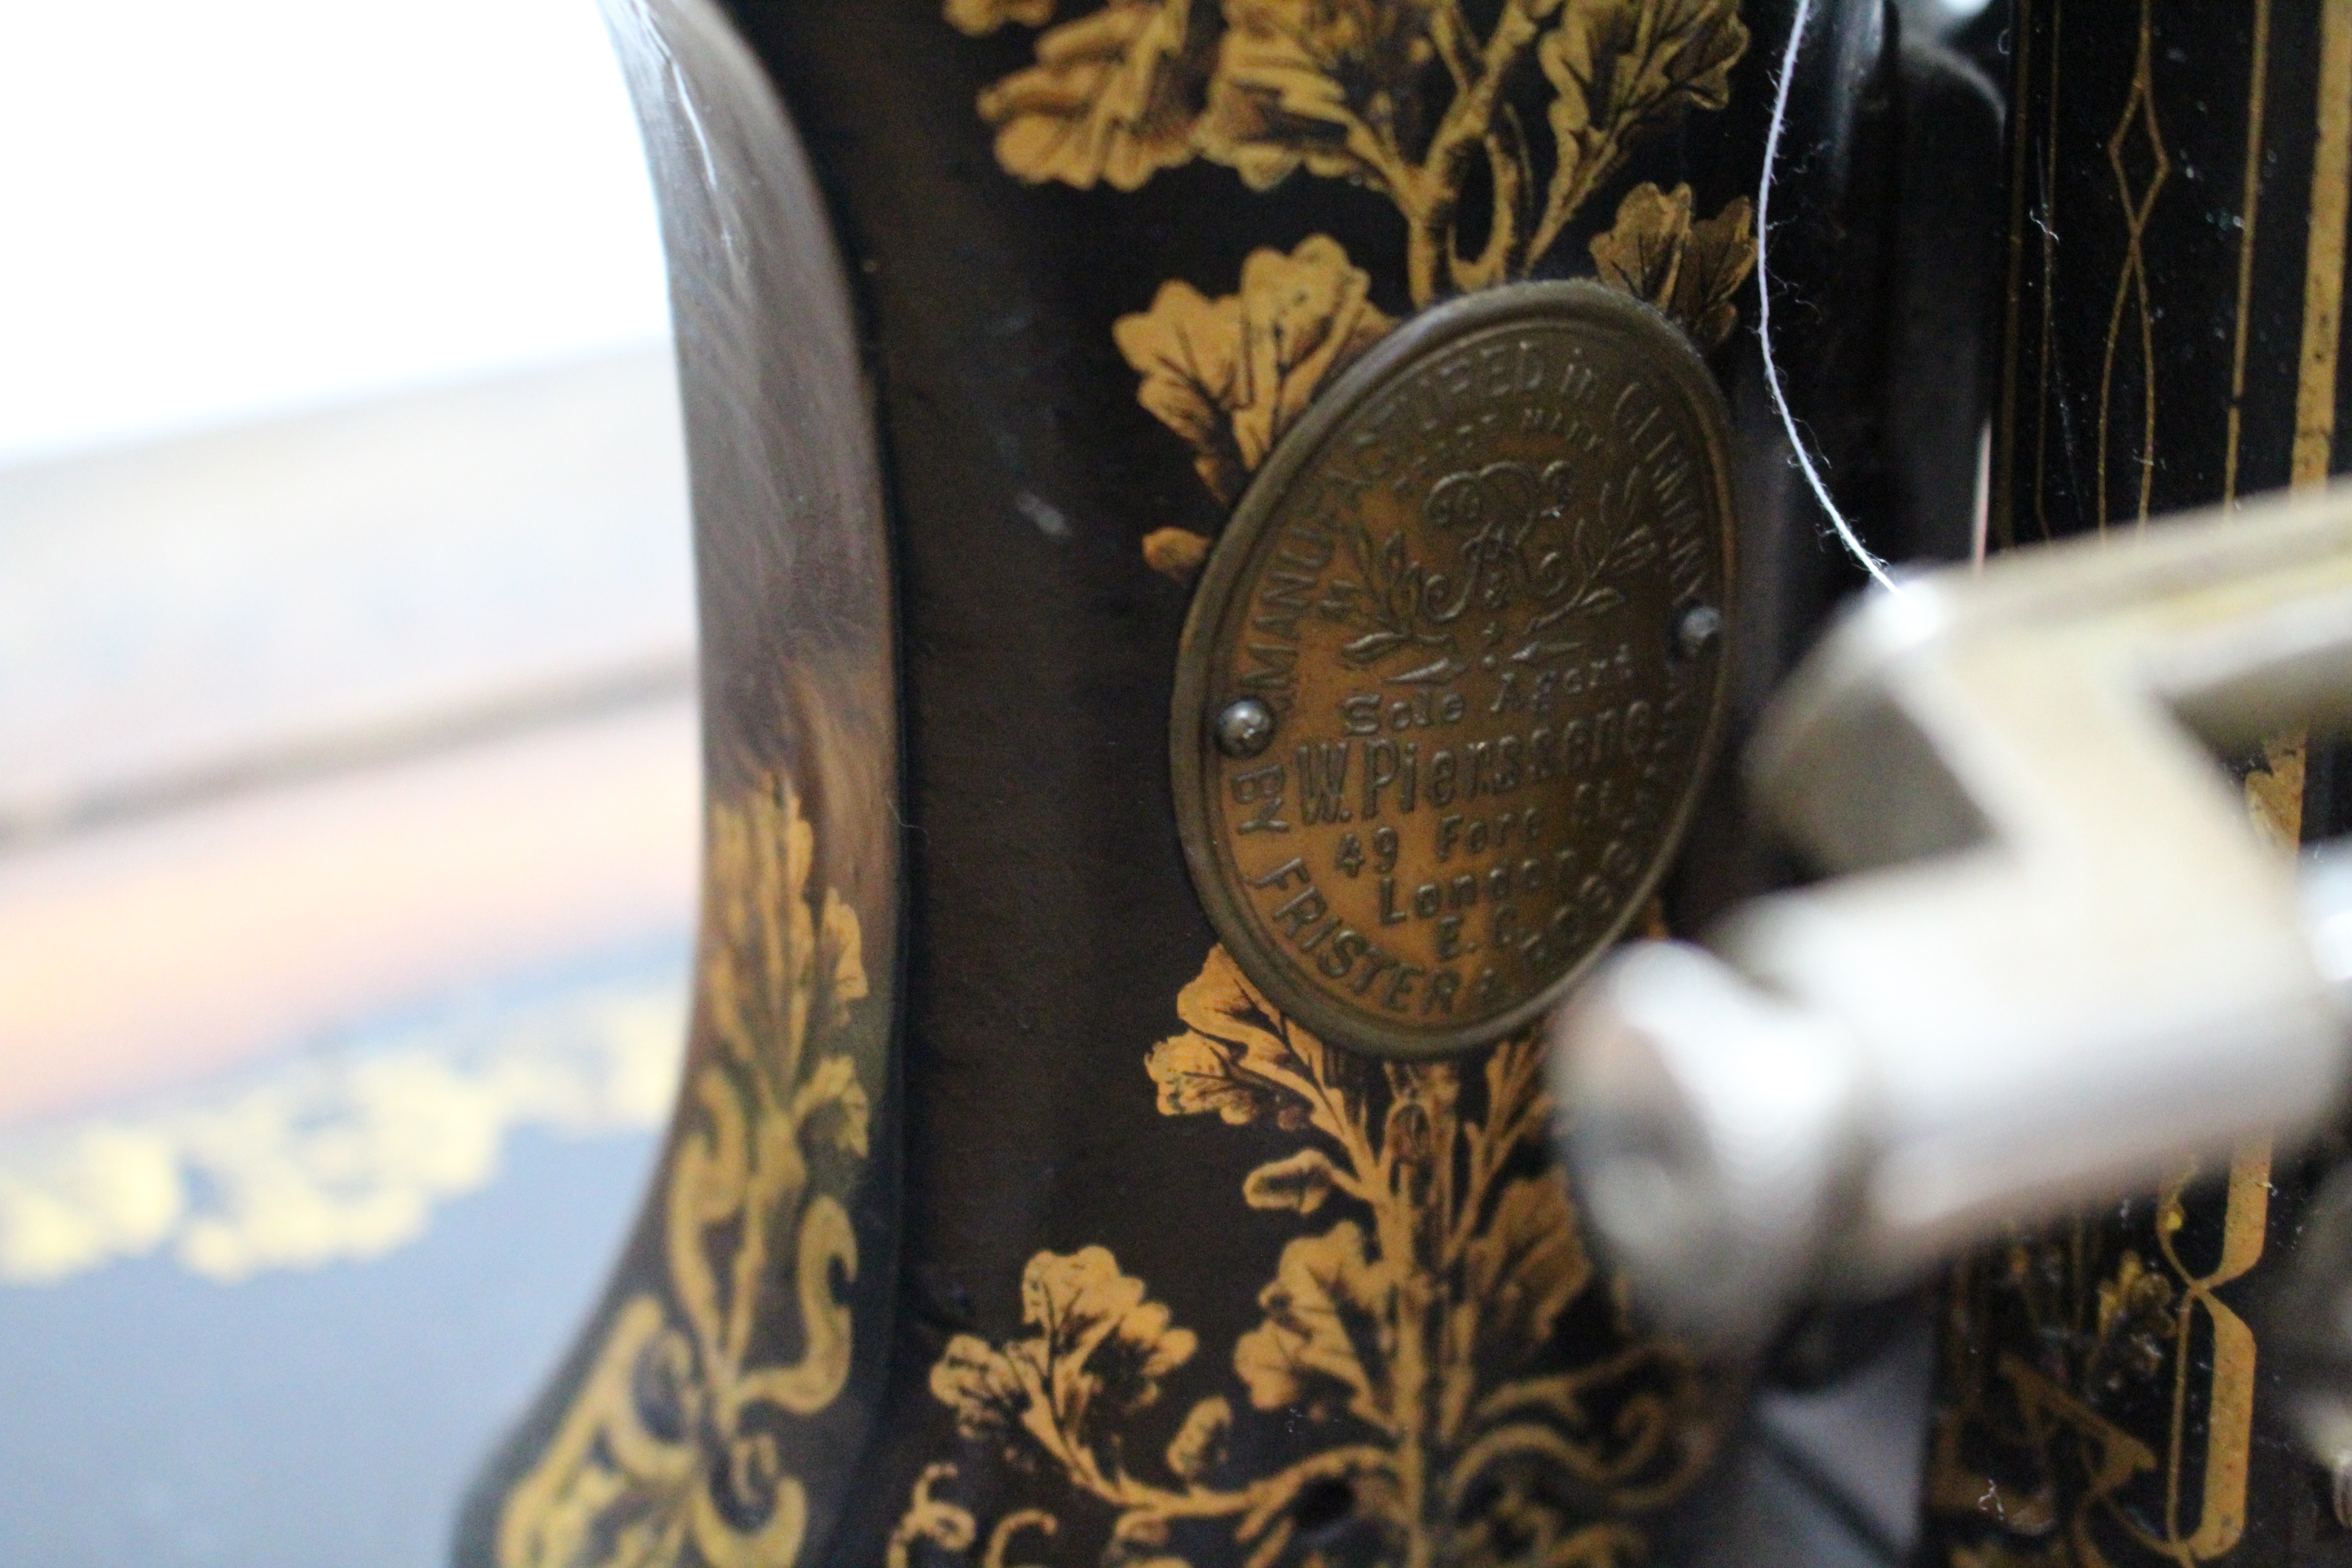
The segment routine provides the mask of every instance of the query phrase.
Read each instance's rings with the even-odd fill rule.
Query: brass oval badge
[[[1209,561],[1185,628],[1171,732],[1179,825],[1192,872],[1219,933],[1246,973],[1286,1013],[1332,1041],[1392,1057],[1427,1057],[1490,1041],[1535,1018],[1622,931],[1653,890],[1680,836],[1721,721],[1732,555],[1725,410],[1711,377],[1682,335],[1645,306],[1591,283],[1535,283],[1485,292],[1423,314],[1377,347],[1290,433],[1258,475]]]

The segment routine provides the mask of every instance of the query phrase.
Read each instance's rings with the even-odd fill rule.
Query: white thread
[[[1902,592],[1884,563],[1864,544],[1829,493],[1795,421],[1783,388],[1770,335],[1770,284],[1768,259],[1769,225],[1769,207],[1779,147],[1786,120],[1789,92],[1799,49],[1811,7],[1811,0],[1797,0],[1774,93],[1766,142],[1757,205],[1757,275],[1759,289],[1759,335],[1767,387],[1804,478],[1845,548],[1880,585],[1899,595]]]

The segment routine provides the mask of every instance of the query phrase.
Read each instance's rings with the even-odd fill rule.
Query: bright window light
[[[0,464],[108,446],[667,338],[662,265],[642,155],[617,66],[591,0],[403,0],[397,5],[320,5],[317,0],[122,0],[102,6],[0,0]]]

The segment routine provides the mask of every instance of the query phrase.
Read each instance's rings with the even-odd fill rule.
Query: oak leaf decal
[[[1621,201],[1612,228],[1592,238],[1590,247],[1602,281],[1659,307],[1703,348],[1714,348],[1728,336],[1738,318],[1733,298],[1753,267],[1756,254],[1752,207],[1745,198],[1734,198],[1713,218],[1692,222],[1692,189],[1685,184],[1666,194],[1653,183],[1637,185]]]
[[[1309,1147],[1286,1158],[1257,1167],[1245,1177],[1243,1190],[1244,1201],[1251,1207],[1264,1210],[1290,1209],[1304,1215],[1313,1214],[1331,1194],[1339,1175],[1329,1158],[1318,1149]]]
[[[1189,530],[1172,526],[1160,528],[1146,535],[1141,544],[1146,563],[1151,569],[1185,586],[1190,586],[1202,569],[1212,542],[1208,537]]]
[[[1380,0],[1224,0],[1225,27],[1195,140],[1204,156],[1234,168],[1252,190],[1270,189],[1303,164],[1315,176],[1357,178],[1379,189],[1397,181],[1396,158],[1370,129],[1379,114],[1370,100],[1400,98],[1433,54],[1419,6]]]
[[[1223,1459],[1233,1421],[1232,1405],[1223,1395],[1213,1395],[1197,1403],[1169,1446],[1166,1458],[1170,1471],[1186,1481],[1195,1481]]]
[[[1147,1070],[1159,1088],[1158,1108],[1163,1116],[1214,1112],[1231,1125],[1244,1125],[1284,1110],[1281,1090],[1245,1073],[1225,1045],[1192,1032],[1165,1039],[1153,1047],[1146,1058]]]
[[[1688,109],[1719,110],[1729,102],[1729,72],[1745,53],[1749,36],[1738,15],[1738,0],[1567,0],[1559,26],[1545,34],[1537,47],[1538,64],[1556,93],[1549,112],[1558,154],[1544,221],[1530,249],[1539,255],[1578,205],[1620,168],[1636,135],[1670,122]]]
[[[1330,1081],[1335,1063],[1320,1041],[1275,1009],[1221,946],[1213,949],[1200,974],[1179,993],[1176,1009],[1188,1032],[1160,1042],[1146,1057],[1147,1070],[1159,1088],[1158,1108],[1163,1116],[1215,1112],[1229,1124],[1244,1125],[1265,1118],[1293,1132],[1312,1126],[1339,1138],[1350,1091]]]
[[[1187,283],[1172,279],[1160,288],[1148,312],[1121,317],[1114,325],[1114,338],[1124,358],[1143,376],[1137,401],[1196,449],[1195,468],[1216,497],[1230,504],[1237,496],[1247,477],[1231,424],[1237,402],[1241,345],[1240,304],[1237,295],[1211,300]]]
[[[1157,1402],[1160,1380],[1192,1358],[1198,1342],[1192,1331],[1172,1326],[1168,1307],[1148,1300],[1144,1281],[1122,1274],[1110,1250],[1096,1245],[1067,1255],[1043,1251],[1031,1258],[1022,1285],[1024,1326],[1035,1331],[1000,1349],[971,1334],[956,1335],[929,1375],[931,1393],[953,1411],[960,1434],[969,1439],[994,1438],[1017,1454],[1029,1442],[1066,1465],[1092,1447],[1106,1427]]]
[[[998,130],[994,151],[1007,173],[1033,184],[1058,181],[1084,190],[1100,182],[1125,192],[1138,189],[1160,170],[1183,164],[1193,156],[1192,130],[1206,72],[1193,22],[1193,0],[1111,0],[1104,8],[1048,30],[1035,43],[1036,64],[985,89],[977,100],[980,116]]]
[[[1384,1298],[1394,1286],[1394,1271],[1388,1262],[1368,1259],[1362,1228],[1349,1219],[1320,1237],[1297,1238],[1285,1247],[1275,1279],[1259,1296],[1265,1320],[1234,1344],[1234,1363],[1255,1406],[1267,1411],[1299,1405],[1326,1415],[1339,1405],[1376,1425],[1383,1419],[1382,1404],[1358,1342],[1377,1339],[1377,1327],[1387,1319]]]
[[[1244,263],[1239,293],[1211,300],[1181,280],[1163,284],[1148,311],[1121,318],[1113,329],[1118,348],[1142,379],[1138,401],[1196,448],[1196,468],[1213,491],[1230,505],[1282,435],[1299,418],[1321,388],[1391,330],[1395,322],[1369,300],[1369,277],[1329,236],[1304,239],[1288,256],[1271,248],[1257,249]]]
[[[1205,959],[1201,973],[1181,990],[1175,1002],[1179,1017],[1193,1030],[1236,1047],[1244,1065],[1260,1072],[1291,1070],[1302,1065],[1283,1027],[1283,1020],[1231,955],[1219,946]]]
[[[1025,1322],[1045,1331],[1056,1406],[1082,1421],[1087,1407],[1108,1397],[1121,1414],[1150,1405],[1158,1398],[1158,1380],[1190,1359],[1198,1343],[1192,1331],[1172,1327],[1169,1307],[1148,1300],[1144,1281],[1120,1273],[1114,1254],[1096,1245],[1067,1256],[1043,1252],[1032,1259],[1022,1282]]]
[[[929,1376],[932,1394],[953,1411],[959,1434],[968,1439],[1005,1436],[1017,1427],[1027,1404],[1029,1383],[1016,1365],[1013,1347],[1002,1353],[978,1335],[960,1334],[952,1338]]]
[[[1524,1359],[1550,1341],[1558,1317],[1591,1283],[1593,1270],[1563,1183],[1549,1174],[1518,1179],[1503,1192],[1490,1224],[1470,1241],[1464,1253],[1469,1284],[1464,1299],[1480,1303],[1479,1337],[1488,1350],[1507,1363]]]
[[[945,0],[943,12],[946,21],[968,36],[984,36],[1010,23],[1041,27],[1053,15],[1055,0]]]

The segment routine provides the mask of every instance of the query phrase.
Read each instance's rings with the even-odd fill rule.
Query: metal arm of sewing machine
[[[2263,1134],[2303,1141],[2338,1116],[2352,1073],[2352,847],[2323,847],[2302,860],[2260,835],[2220,761],[2293,731],[2352,729],[2352,486],[2148,527],[2141,537],[2021,551],[1975,574],[1944,571],[1873,598],[1828,637],[1785,689],[1747,758],[1753,799],[1828,879],[1750,902],[1697,945],[1651,941],[1622,949],[1556,1022],[1555,1073],[1566,1156],[1583,1182],[1593,1224],[1651,1310],[1688,1334],[1728,1350],[1759,1348],[1802,1305],[1883,1295],[2004,1229],[2152,1185],[2164,1167]],[[2352,1452],[2352,1187],[2321,1200],[2345,1233],[2310,1247],[2284,1288],[2295,1308],[2284,1336],[2306,1436],[2325,1462]]]

